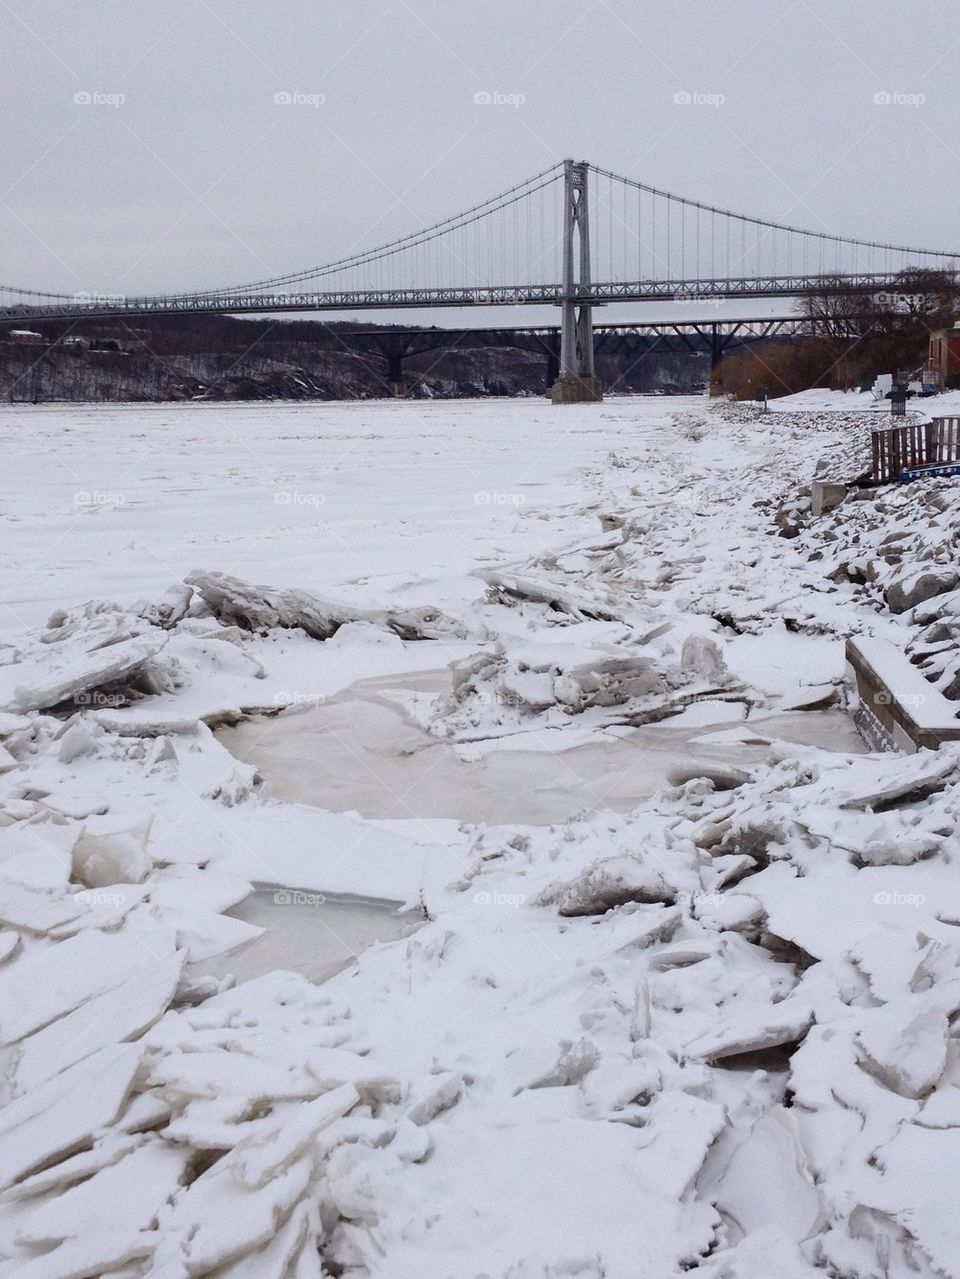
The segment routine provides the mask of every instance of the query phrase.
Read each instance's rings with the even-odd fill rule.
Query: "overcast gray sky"
[[[569,154],[715,204],[819,229],[938,247],[960,244],[960,147],[957,69],[960,31],[953,5],[896,0],[660,0],[659,4],[622,0],[359,0],[229,0],[0,0],[0,52],[4,101],[0,219],[0,282],[55,291],[153,292],[216,286],[298,269],[405,233],[470,205]],[[523,101],[476,104],[481,91]],[[723,102],[676,102],[684,92]],[[274,101],[279,92],[300,99],[285,106]]]

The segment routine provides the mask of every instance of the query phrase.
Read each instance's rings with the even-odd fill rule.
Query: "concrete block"
[[[811,494],[811,504],[813,517],[818,517],[839,505],[847,495],[848,489],[845,484],[821,480],[813,480]]]

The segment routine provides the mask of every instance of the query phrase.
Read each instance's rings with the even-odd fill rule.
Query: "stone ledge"
[[[854,718],[861,735],[872,749],[897,749],[912,753],[920,749],[937,749],[946,742],[960,741],[960,704],[949,701],[935,688],[896,646],[882,639],[856,637],[846,640],[847,679],[857,695],[859,703]]]

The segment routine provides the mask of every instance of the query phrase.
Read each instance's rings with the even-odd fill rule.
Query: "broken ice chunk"
[[[790,1111],[776,1105],[756,1122],[746,1139],[741,1142],[717,1178],[712,1193],[701,1185],[700,1192],[707,1192],[721,1211],[735,1222],[745,1236],[771,1224],[799,1243],[813,1236],[822,1225],[824,1212],[797,1135]]]
[[[602,914],[615,907],[629,902],[669,904],[674,901],[680,889],[676,883],[670,881],[656,864],[628,855],[597,859],[570,882],[552,885],[540,895],[541,904],[556,904],[560,915],[570,916]],[[690,887],[700,887],[698,881]]]
[[[869,1011],[856,1035],[861,1065],[894,1092],[911,1099],[918,1099],[928,1094],[934,1088],[946,1065],[949,1027],[946,1015],[940,1008],[918,1009],[916,1002],[907,1000]]]
[[[25,1175],[78,1148],[96,1132],[114,1121],[123,1106],[143,1052],[142,1045],[132,1044],[106,1047],[6,1106],[0,1113],[0,1189],[6,1188]]]
[[[153,861],[146,849],[150,821],[130,828],[110,833],[95,834],[84,831],[77,842],[73,852],[73,877],[89,888],[98,888],[121,883],[141,883],[153,868]]]
[[[73,696],[128,677],[140,668],[159,652],[166,642],[166,636],[137,636],[88,652],[78,645],[73,645],[65,655],[55,650],[44,654],[42,659],[29,659],[0,668],[0,710],[18,713],[55,706]]]

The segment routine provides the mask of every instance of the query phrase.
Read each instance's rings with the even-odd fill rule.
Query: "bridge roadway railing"
[[[0,308],[0,321],[22,323],[47,319],[95,317],[111,318],[190,313],[225,314],[300,312],[351,312],[380,309],[452,308],[560,304],[564,299],[562,285],[500,285],[487,287],[357,290],[263,294],[232,293],[135,297],[108,296],[104,301],[59,299],[55,302],[33,305],[29,302]],[[882,273],[823,277],[811,275],[726,279],[687,279],[626,282],[600,282],[575,290],[575,301],[597,304],[659,300],[679,303],[757,297],[799,297],[816,291],[863,293],[896,289],[899,277]]]

